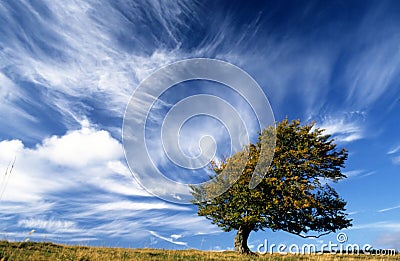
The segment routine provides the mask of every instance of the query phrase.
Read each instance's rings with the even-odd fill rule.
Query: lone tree
[[[344,212],[346,203],[330,185],[331,181],[335,182],[346,177],[341,171],[347,158],[348,154],[346,149],[337,150],[334,140],[330,139],[330,135],[324,135],[322,129],[315,128],[314,123],[306,125],[301,125],[299,120],[289,121],[285,119],[277,125],[276,129],[267,128],[262,131],[256,144],[250,144],[241,151],[221,163],[212,162],[212,168],[215,172],[216,181],[206,185],[192,187],[193,203],[198,206],[198,215],[203,216],[211,220],[225,231],[237,230],[234,242],[235,250],[243,254],[252,253],[246,244],[251,231],[270,229],[274,231],[281,230],[304,237],[318,237],[351,226],[351,221]],[[276,132],[276,144],[273,158],[271,164],[264,164],[263,157],[260,152],[263,145],[268,146],[262,138]],[[234,176],[240,171],[238,181],[224,193],[214,198],[204,201],[205,195],[211,195],[217,186],[223,185],[227,178],[226,171]],[[265,175],[259,184],[253,189],[248,188],[250,180],[255,170]],[[245,167],[238,170],[236,166],[240,165],[241,160]],[[218,179],[226,167],[225,176]],[[309,231],[314,231],[317,235],[310,235]],[[248,155],[248,157],[238,157],[238,155]]]

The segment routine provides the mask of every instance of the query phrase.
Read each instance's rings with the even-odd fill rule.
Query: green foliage
[[[299,120],[289,121],[285,119],[277,125],[276,129],[271,127],[264,129],[259,135],[259,141],[255,144],[250,144],[241,151],[219,164],[213,162],[212,167],[216,174],[216,182],[198,187],[192,187],[193,201],[198,207],[198,214],[211,220],[225,231],[238,230],[255,231],[266,228],[285,231],[302,236],[311,231],[315,231],[324,234],[351,226],[351,220],[347,219],[345,212],[346,203],[329,184],[346,177],[341,171],[348,156],[346,149],[337,150],[333,140],[320,129],[315,127],[314,123],[306,125],[301,125]],[[240,176],[236,183],[223,194],[211,200],[203,201],[206,195],[212,195],[217,186],[222,186],[229,176],[237,177]],[[255,170],[259,174],[265,175],[260,184],[253,189],[249,189],[249,183]],[[276,133],[276,145],[273,151],[269,140],[264,137],[269,137]],[[236,166],[243,166],[243,162],[246,167],[241,169]],[[274,153],[272,162],[268,161],[271,157]],[[249,157],[242,157],[245,153]],[[223,178],[218,177],[223,173]]]

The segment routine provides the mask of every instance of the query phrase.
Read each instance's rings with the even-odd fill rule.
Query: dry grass
[[[98,247],[74,246],[61,245],[45,242],[40,243],[30,242],[16,242],[0,241],[0,261],[11,260],[79,260],[83,261],[96,260],[244,260],[269,260],[273,261],[283,260],[287,261],[304,260],[316,261],[339,260],[400,260],[400,256],[379,256],[357,255],[331,255],[327,254],[321,255],[279,255],[279,254],[260,256],[241,256],[236,253],[231,251],[217,252],[193,250],[171,250],[149,249],[102,248]]]

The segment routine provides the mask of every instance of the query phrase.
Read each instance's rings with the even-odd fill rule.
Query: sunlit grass
[[[98,247],[76,246],[61,245],[45,242],[38,243],[32,242],[16,242],[0,241],[0,261],[11,260],[78,260],[82,261],[97,260],[187,260],[267,260],[275,261],[282,260],[288,261],[293,260],[308,260],[312,261],[341,260],[400,260],[400,256],[382,256],[360,255],[332,255],[328,254],[320,255],[279,255],[279,254],[260,256],[242,256],[232,251],[216,252],[210,251],[188,250],[176,250],[144,249],[112,248]]]

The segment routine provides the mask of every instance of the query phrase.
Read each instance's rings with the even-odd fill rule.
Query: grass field
[[[292,260],[308,260],[312,261],[321,260],[391,260],[400,260],[400,255],[394,256],[351,255],[332,255],[328,254],[320,255],[279,255],[279,254],[260,256],[241,256],[231,251],[217,252],[193,250],[175,250],[143,249],[111,248],[98,247],[74,246],[61,245],[45,242],[38,243],[32,242],[16,242],[0,241],[0,261],[11,260],[78,260],[82,261],[97,260],[272,260],[283,260],[287,261]]]

